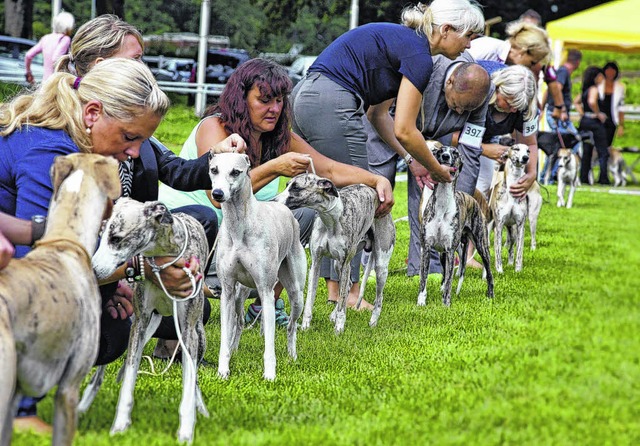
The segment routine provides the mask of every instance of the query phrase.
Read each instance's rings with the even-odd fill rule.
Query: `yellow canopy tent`
[[[585,10],[575,14],[547,23],[546,28],[553,42],[555,65],[560,66],[563,47],[571,48],[601,50],[621,52],[640,52],[640,27],[638,23],[638,11],[640,11],[640,0],[618,0]]]

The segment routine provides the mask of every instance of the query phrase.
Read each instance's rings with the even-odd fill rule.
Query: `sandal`
[[[276,326],[285,327],[289,324],[289,317],[286,312],[285,308],[285,304],[282,298],[278,298],[275,302],[275,318]]]
[[[276,326],[282,327],[286,327],[289,321],[289,317],[286,312],[284,302],[282,298],[278,298],[275,302],[275,318]],[[260,317],[262,310],[262,305],[251,304],[248,309],[245,315],[245,324],[249,325],[253,325]]]
[[[245,324],[250,327],[258,321],[262,311],[262,305],[250,304],[247,311],[245,315]]]

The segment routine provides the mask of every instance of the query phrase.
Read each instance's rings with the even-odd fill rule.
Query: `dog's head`
[[[328,179],[307,173],[296,176],[289,181],[285,190],[274,198],[274,201],[281,203],[292,209],[307,207],[320,211],[335,198],[339,197],[338,191],[334,184]]]
[[[209,174],[212,184],[211,194],[213,199],[221,203],[226,201],[235,195],[236,191],[241,190],[248,182],[250,190],[251,183],[249,175],[250,165],[250,161],[248,156],[244,154],[234,153],[223,153],[219,154],[209,154]]]
[[[513,145],[508,149],[507,156],[507,160],[511,162],[512,165],[518,168],[525,166],[528,162],[530,158],[530,150],[527,144],[518,143]]]
[[[573,159],[571,149],[567,148],[562,148],[557,151],[558,168],[565,168],[565,169],[570,167],[572,159]]]
[[[443,145],[434,146],[431,150],[434,156],[438,162],[442,165],[450,167],[455,167],[456,171],[451,173],[451,176],[455,179],[459,174],[461,170],[463,165],[461,155],[456,147]]]
[[[169,229],[173,223],[173,217],[165,205],[157,201],[142,203],[129,198],[123,197],[116,202],[111,216],[106,224],[97,250],[92,259],[94,271],[99,279],[108,277],[122,264],[128,259],[142,252],[149,251],[155,246],[156,236],[162,228]]]

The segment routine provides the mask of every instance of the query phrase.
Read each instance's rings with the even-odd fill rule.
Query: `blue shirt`
[[[310,72],[319,72],[348,90],[364,99],[365,110],[369,105],[375,105],[389,99],[397,97],[401,80],[405,77],[422,93],[427,87],[433,68],[429,43],[425,36],[417,34],[416,30],[402,25],[387,23],[370,23],[351,30],[339,37],[323,51],[309,69]]]
[[[0,211],[24,219],[29,219],[34,215],[44,215],[48,213],[49,204],[53,191],[50,175],[50,169],[56,156],[79,152],[78,147],[64,130],[54,130],[26,125],[7,136],[0,138]],[[29,251],[29,247],[19,246],[16,249],[16,257],[22,257]]]

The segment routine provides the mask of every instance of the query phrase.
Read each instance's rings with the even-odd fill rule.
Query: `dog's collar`
[[[144,257],[151,268],[153,273],[156,277],[161,288],[167,297],[173,301],[174,303],[178,301],[185,301],[193,298],[198,295],[203,285],[204,280],[202,277],[198,282],[194,277],[189,268],[183,267],[182,269],[189,278],[192,286],[192,294],[182,299],[172,296],[167,290],[161,278],[160,273],[163,270],[171,266],[184,256],[189,242],[189,234],[186,225],[183,220],[175,216],[174,217],[182,226],[185,236],[184,243],[180,252],[173,260],[160,266],[156,265],[154,257]]]
[[[34,248],[47,245],[52,245],[65,243],[70,245],[74,247],[78,251],[82,254],[88,266],[91,268],[92,262],[91,257],[86,249],[83,245],[76,241],[68,238],[64,238],[40,239],[33,244]]]

